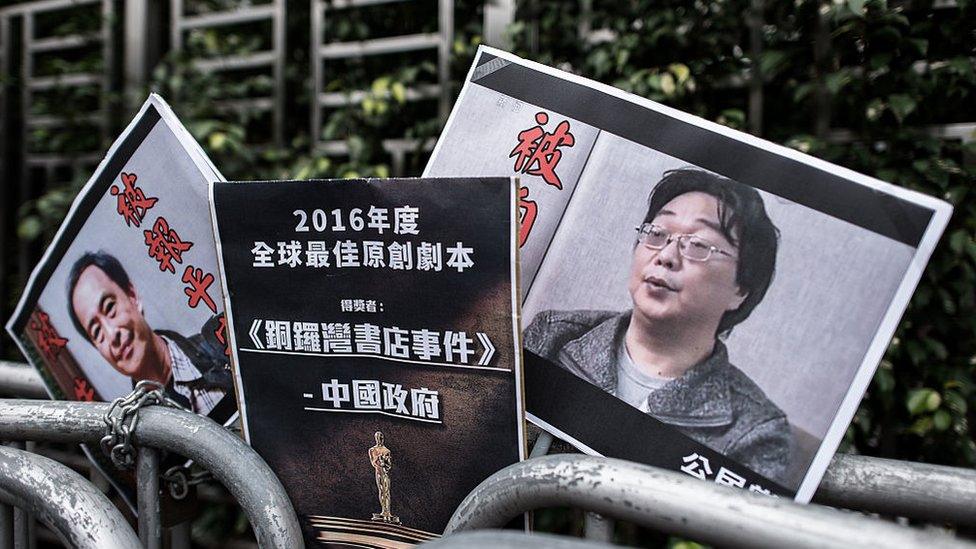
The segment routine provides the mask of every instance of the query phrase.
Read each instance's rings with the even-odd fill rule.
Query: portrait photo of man
[[[83,253],[73,264],[67,278],[68,314],[76,329],[116,371],[128,377],[134,386],[138,381],[149,380],[162,384],[168,397],[189,410],[204,415],[209,414],[233,387],[228,358],[216,335],[219,319],[215,316],[206,322],[200,333],[187,337],[173,331],[152,328],[146,319],[142,297],[120,262],[113,256],[103,251]]]
[[[753,188],[703,170],[682,168],[667,170],[650,194],[647,209],[634,238],[627,286],[632,306],[628,311],[583,310],[539,312],[524,333],[525,348],[567,370],[647,414],[773,480],[783,480],[790,465],[792,442],[788,417],[751,378],[730,362],[725,341],[736,326],[747,319],[764,297],[775,274],[779,232],[767,214],[760,194]]]

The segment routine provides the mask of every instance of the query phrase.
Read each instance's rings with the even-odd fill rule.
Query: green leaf
[[[34,240],[40,235],[43,230],[43,225],[40,219],[36,216],[28,216],[21,220],[17,228],[18,236],[23,240]]]
[[[661,75],[660,85],[661,90],[665,95],[670,96],[674,94],[676,90],[676,86],[674,78],[670,73],[665,73]]]
[[[848,0],[848,7],[852,13],[862,18],[865,14],[865,6],[868,0]]]
[[[677,79],[677,84],[682,85],[687,81],[690,76],[690,70],[687,65],[679,63],[669,65],[669,70]]]
[[[952,422],[952,417],[950,413],[944,410],[937,410],[933,416],[933,422],[936,430],[941,431],[945,431],[951,426]]]
[[[929,388],[910,390],[906,403],[907,407],[911,415],[917,415],[922,413],[935,411],[941,403],[941,397],[937,392]]]
[[[903,122],[905,118],[915,110],[917,103],[913,98],[905,94],[893,94],[888,97],[888,103],[891,110],[897,119],[899,123]]]

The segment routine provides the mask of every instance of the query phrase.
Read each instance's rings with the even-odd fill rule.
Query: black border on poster
[[[753,187],[776,195],[908,245],[917,248],[934,215],[933,210],[863,185],[837,175],[686,122],[613,95],[506,60],[483,51],[478,59],[478,68],[496,59],[504,61],[505,65],[480,76],[475,71],[470,82],[536,106],[557,112],[562,115]]]

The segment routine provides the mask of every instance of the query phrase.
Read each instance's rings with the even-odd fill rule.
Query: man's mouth
[[[676,288],[665,280],[661,278],[650,276],[651,277],[646,277],[644,281],[651,286],[657,289],[661,289],[673,292],[677,292]]]
[[[133,337],[131,333],[129,333],[126,339],[119,348],[116,356],[118,361],[126,360],[130,358],[132,354],[133,350]]]

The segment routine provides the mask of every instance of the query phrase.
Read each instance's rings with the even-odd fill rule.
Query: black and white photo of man
[[[209,414],[233,387],[228,359],[221,344],[216,339],[217,317],[211,318],[204,326],[201,333],[187,337],[169,330],[154,330],[146,320],[141,296],[126,271],[115,257],[105,252],[86,252],[75,261],[69,274],[67,290],[69,316],[78,332],[83,335],[115,370],[131,379],[133,384],[142,380],[156,381],[164,386],[167,396],[186,408],[203,415]]]
[[[790,465],[791,429],[785,413],[770,400],[758,385],[729,361],[724,339],[761,303],[776,269],[778,232],[766,212],[762,199],[755,189],[702,170],[684,168],[667,171],[651,193],[646,213],[637,231],[627,283],[633,309],[622,312],[588,310],[540,312],[524,332],[525,348],[551,361],[692,438],[774,480],[783,481]]]

